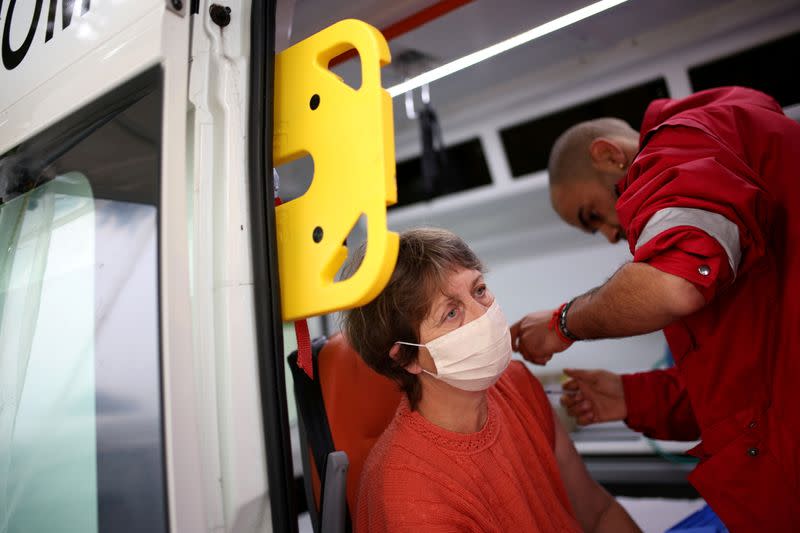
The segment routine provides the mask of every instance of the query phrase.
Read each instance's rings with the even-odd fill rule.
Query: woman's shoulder
[[[427,455],[424,450],[428,445],[427,441],[421,438],[413,429],[410,419],[412,415],[408,408],[407,401],[403,400],[393,419],[375,443],[365,463],[364,474],[373,479],[377,479],[385,473],[404,469],[409,466],[425,462]],[[411,468],[409,474],[416,469]]]
[[[494,393],[497,398],[497,402],[500,407],[514,413],[516,419],[527,416],[533,417],[537,423],[545,432],[551,444],[554,443],[554,422],[552,408],[542,385],[522,361],[512,361],[507,369],[496,384]]]
[[[515,360],[511,362],[504,373],[498,381],[498,388],[503,389],[511,388],[528,399],[540,403],[549,404],[545,393],[543,387],[523,362]]]
[[[369,454],[361,474],[359,492],[359,504],[375,503],[375,500],[400,502],[419,498],[422,493],[437,493],[441,487],[447,483],[445,472],[439,465],[441,458],[430,442],[418,434],[409,423],[408,418],[410,414],[399,409],[393,420],[376,442]]]
[[[378,440],[370,453],[361,475],[357,500],[356,531],[483,531],[475,511],[478,502],[468,488],[460,468],[453,468],[452,458],[440,449],[429,439],[417,431],[412,420],[404,416],[414,414],[399,412],[388,428]]]

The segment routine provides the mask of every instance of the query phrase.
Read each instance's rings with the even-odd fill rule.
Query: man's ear
[[[622,148],[618,143],[611,139],[601,137],[593,140],[589,147],[590,156],[594,168],[602,172],[615,172],[621,169],[620,165],[624,165],[626,162],[625,154]]]

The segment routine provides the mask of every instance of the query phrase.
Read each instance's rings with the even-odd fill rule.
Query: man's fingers
[[[573,394],[563,394],[560,398],[560,402],[563,406],[568,407],[576,405],[582,401],[583,397],[580,392]]]
[[[520,338],[519,347],[519,352],[526,360],[535,364],[542,365],[546,364],[552,356],[552,354],[548,355],[537,354],[532,351],[524,341],[524,338]]]
[[[526,344],[524,343],[523,339],[519,339],[519,342],[517,348],[519,353],[528,361],[533,362],[532,357],[528,349]]]
[[[521,320],[513,324],[510,328],[510,334],[512,341],[512,345],[516,347],[518,340],[521,324]]]
[[[592,402],[583,397],[575,398],[569,398],[565,395],[561,397],[561,403],[566,409],[569,415],[577,419],[583,416],[593,415],[594,409]]]
[[[574,379],[572,379],[562,384],[562,389],[572,391],[576,391],[580,390],[580,386],[578,382]]]
[[[563,406],[568,409],[575,405],[576,401],[566,395],[562,395],[559,400],[559,403]]]
[[[576,402],[568,407],[567,406],[567,411],[570,416],[576,419],[576,422],[580,425],[587,425],[595,422],[596,420],[595,414],[591,402],[586,400]]]
[[[597,371],[593,370],[575,369],[564,369],[564,373],[568,376],[572,378],[577,380],[586,382],[590,384],[595,384],[598,379],[597,375]]]
[[[594,417],[594,413],[591,408],[587,409],[582,406],[583,405],[578,404],[567,409],[568,414],[573,417],[577,419],[584,417],[590,416]]]
[[[554,353],[542,353],[542,350],[547,348],[542,344],[538,338],[529,331],[527,335],[524,331],[517,336],[516,350],[528,361],[540,365],[545,365],[553,357]]]

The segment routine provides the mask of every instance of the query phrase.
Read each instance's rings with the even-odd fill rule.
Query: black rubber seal
[[[248,147],[248,175],[250,202],[254,292],[254,304],[263,425],[273,532],[297,532],[297,521],[285,382],[282,326],[276,238],[272,166],[272,122],[274,73],[276,0],[253,0],[251,16]]]

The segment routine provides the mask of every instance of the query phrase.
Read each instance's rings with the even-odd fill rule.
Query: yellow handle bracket
[[[315,173],[309,189],[301,196],[276,208],[277,237],[283,320],[289,321],[363,305],[377,296],[387,283],[396,264],[399,242],[398,234],[387,231],[386,206],[396,202],[395,166],[391,98],[381,87],[380,68],[391,60],[388,45],[380,32],[367,24],[356,20],[343,20],[276,55],[273,157],[276,167],[309,154],[313,157]],[[348,255],[343,243],[362,214],[367,216],[367,245],[364,259],[353,276],[338,282],[334,278]],[[328,68],[329,61],[352,48],[359,53],[361,64],[361,86],[355,91]]]

